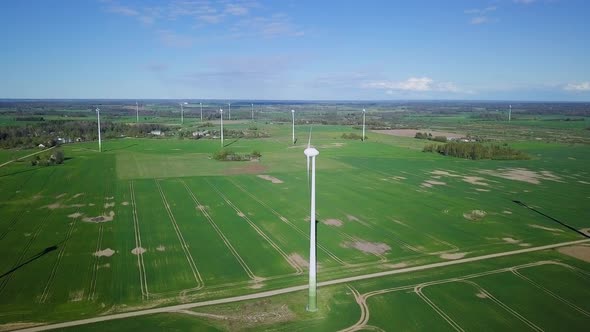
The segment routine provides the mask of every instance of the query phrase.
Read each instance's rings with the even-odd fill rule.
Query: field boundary
[[[160,313],[167,313],[182,310],[186,310],[194,308],[263,298],[300,291],[308,289],[308,285],[299,285],[285,288],[250,294],[224,298],[191,303],[140,310],[131,312],[114,314],[72,321],[51,324],[22,329],[17,331],[30,332],[43,331],[89,324],[94,323]],[[441,267],[468,263],[471,262],[480,261],[550,249],[577,244],[590,242],[590,239],[579,240],[559,243],[535,247],[468,258],[399,269],[349,277],[320,282],[317,285],[321,287],[388,276],[432,269]]]
[[[138,216],[135,196],[134,185],[133,180],[129,181],[130,196],[132,209],[134,232],[136,248],[142,248],[141,237],[139,225],[139,220]],[[149,299],[149,294],[147,281],[145,269],[145,265],[142,252],[138,252],[136,256],[137,256],[137,263],[139,274],[140,284],[142,295],[142,299]]]

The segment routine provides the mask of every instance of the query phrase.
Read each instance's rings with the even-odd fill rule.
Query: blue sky
[[[573,0],[397,1],[217,0],[174,0],[170,1],[138,0],[2,0],[0,4],[0,98],[64,98],[287,99],[372,100],[439,99],[590,101],[590,2]]]

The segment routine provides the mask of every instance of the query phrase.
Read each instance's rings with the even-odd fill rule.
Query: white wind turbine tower
[[[228,113],[228,119],[231,120],[231,103],[228,103],[229,110]]]
[[[510,123],[511,119],[511,113],[512,107],[510,104],[509,107],[508,120]]]
[[[203,113],[202,106],[202,102],[200,102],[200,117],[202,123],[203,120]]]
[[[254,113],[253,102],[251,105],[251,118],[253,122],[254,119]]]
[[[364,143],[365,139],[365,121],[366,111],[365,109],[361,110],[363,111],[363,127],[362,140]]]
[[[223,147],[224,142],[223,131],[223,111],[224,110],[220,109],[220,117],[221,133],[221,146]]]
[[[101,138],[101,134],[100,117],[100,110],[97,106],[96,111],[97,115],[98,131],[98,138],[99,148],[99,152],[102,152]]]
[[[138,103],[136,100],[136,123],[139,123],[139,112]]]
[[[295,138],[294,127],[295,129],[294,124],[294,115],[295,111],[293,110],[291,110],[292,116],[292,143],[295,144]]]
[[[309,289],[307,311],[313,312],[317,311],[316,280],[316,267],[317,263],[316,258],[316,224],[315,201],[315,157],[319,155],[319,151],[311,146],[311,128],[309,138],[308,147],[303,151],[307,158],[307,172],[309,178],[309,165],[310,157],[312,166],[311,171],[311,200],[310,223],[310,239],[309,274]]]

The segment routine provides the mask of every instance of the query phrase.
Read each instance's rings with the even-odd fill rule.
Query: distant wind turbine
[[[512,107],[510,104],[509,107],[508,120],[510,123],[511,119],[511,113]]]
[[[295,137],[294,128],[295,130],[294,125],[294,115],[295,111],[293,110],[291,110],[292,116],[292,143],[295,144]]]
[[[180,103],[181,109],[181,123],[182,125],[184,121],[183,114],[183,103]]]
[[[251,118],[253,122],[254,119],[254,113],[253,102],[251,105]]]
[[[136,100],[136,122],[139,123],[139,112],[138,103]]]
[[[221,133],[221,146],[223,147],[224,142],[223,131],[223,111],[224,110],[220,109],[220,117]]]
[[[228,113],[228,119],[231,120],[231,103],[228,103],[229,110]]]
[[[365,119],[366,111],[365,109],[361,110],[363,111],[363,127],[362,140],[364,143],[365,139]]]
[[[202,102],[200,102],[200,113],[201,123],[203,120],[203,115]]]
[[[100,110],[97,106],[96,111],[97,115],[98,131],[98,138],[99,148],[99,152],[102,152],[101,138],[101,134],[100,117]]]
[[[307,311],[313,312],[317,311],[316,280],[316,266],[317,262],[316,257],[316,224],[315,201],[315,157],[319,155],[319,151],[311,146],[311,129],[308,142],[308,147],[303,151],[307,158],[307,164],[308,178],[309,176],[309,165],[310,157],[312,166],[311,171],[311,200],[310,223],[310,239],[309,274],[309,287]]]

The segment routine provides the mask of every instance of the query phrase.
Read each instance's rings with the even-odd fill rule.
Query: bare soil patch
[[[84,293],[84,289],[76,291],[71,291],[69,294],[69,301],[74,302],[82,301],[83,299]]]
[[[563,232],[563,230],[556,228],[547,227],[539,225],[534,224],[530,224],[527,226],[534,228],[540,229],[553,232]]]
[[[78,193],[73,196],[71,197],[73,198],[77,198],[85,194],[83,193]]]
[[[270,181],[275,184],[279,184],[284,182],[283,181],[275,177],[268,175],[264,175],[260,174],[262,175],[257,175],[257,177],[258,177],[265,180]]]
[[[156,250],[160,252],[162,252],[166,250],[165,246],[161,245],[160,244],[157,248],[156,246]]]
[[[384,243],[370,242],[362,240],[358,240],[356,241],[352,241],[343,243],[342,246],[346,248],[354,248],[365,253],[368,253],[377,255],[381,255],[387,253],[391,249],[390,246]]]
[[[114,198],[114,196],[108,196],[110,197],[105,197],[105,200],[113,200]]]
[[[472,210],[472,211],[464,213],[463,216],[466,219],[473,221],[478,221],[484,218],[485,217],[487,213],[485,211],[481,210]]]
[[[502,168],[504,169],[490,170],[483,170],[479,171],[480,173],[511,180],[519,181],[534,184],[539,184],[542,180],[546,180],[558,182],[562,182],[561,178],[549,171],[541,171],[537,172],[524,168]]]
[[[12,323],[0,324],[0,331],[10,331],[28,328],[41,325],[45,325],[47,323],[31,322],[16,322]]]
[[[140,255],[146,252],[146,249],[141,247],[137,247],[135,248],[130,252],[135,255]]]
[[[62,206],[60,202],[55,202],[57,203],[53,203],[48,205],[43,206],[43,208],[51,209],[52,210],[60,208]]]
[[[430,172],[430,174],[442,176],[457,177],[461,176],[460,175],[454,174],[448,171],[440,170],[437,170]]]
[[[480,291],[479,293],[475,294],[477,297],[483,299],[488,298],[488,296],[484,293]]]
[[[57,199],[59,199],[67,195],[67,193],[64,193],[60,194],[54,197]]]
[[[446,183],[444,182],[439,181],[435,180],[426,180],[420,185],[423,187],[430,187],[438,185],[446,185]]]
[[[586,184],[590,184],[590,182],[584,181],[580,181],[582,180],[578,181],[579,183]]]
[[[240,211],[240,212],[237,213],[238,216],[243,218],[244,216],[245,218],[245,214],[244,213]]]
[[[452,260],[460,259],[464,257],[467,253],[444,253],[439,256],[439,257],[443,259]]]
[[[115,202],[110,202],[112,203],[105,203],[104,206],[105,210],[107,208],[113,207],[115,206]]]
[[[516,244],[522,242],[519,240],[517,240],[510,237],[506,237],[501,239],[508,243],[512,244]]]
[[[370,130],[373,132],[378,133],[395,136],[406,137],[415,137],[417,132],[425,132],[430,133],[434,136],[444,136],[448,138],[460,138],[465,136],[465,134],[445,132],[433,131],[428,130],[424,129],[393,129],[389,130]]]
[[[82,220],[86,222],[99,223],[108,222],[113,220],[115,215],[114,211],[110,211],[108,214],[108,215],[103,214],[103,215],[95,217],[86,217],[82,219]]]
[[[300,267],[305,268],[309,268],[309,262],[300,255],[301,254],[295,253],[293,253],[289,255],[289,259],[293,261],[295,263]]]
[[[491,190],[487,189],[477,188],[474,190],[481,192],[488,192]]]
[[[463,181],[468,183],[480,186],[489,186],[489,184],[485,182],[482,182],[486,180],[485,178],[474,176],[463,176]]]
[[[590,263],[590,247],[586,246],[577,245],[573,246],[563,247],[557,249],[557,251],[561,253]]]
[[[125,201],[121,203],[121,205],[126,206],[130,205],[129,204],[129,202]]]
[[[83,214],[79,212],[74,212],[76,213],[73,213],[67,216],[70,218],[74,218],[75,219],[81,217]]]
[[[502,213],[510,215],[512,214],[512,212],[507,210],[504,210]]]
[[[344,224],[343,223],[341,220],[337,219],[325,219],[321,221],[326,225],[340,227]]]
[[[105,248],[107,249],[97,251],[92,255],[99,257],[108,257],[112,256],[115,252],[115,251],[109,248]]]
[[[590,236],[590,228],[581,228],[583,229],[579,229],[579,231],[585,234]]]

